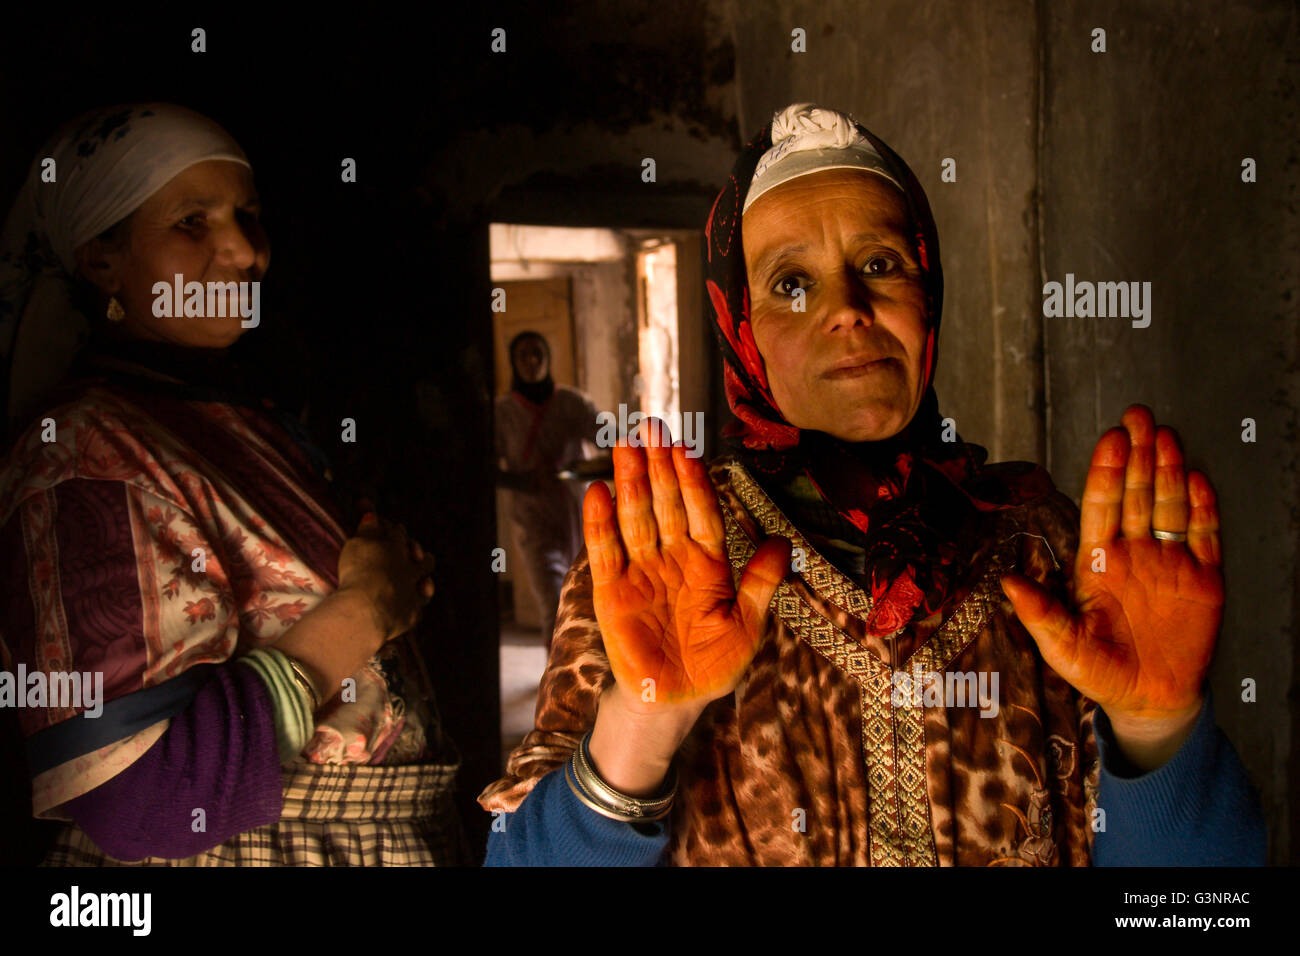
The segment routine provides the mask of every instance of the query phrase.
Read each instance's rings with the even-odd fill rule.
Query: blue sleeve
[[[1105,811],[1105,828],[1095,835],[1093,861],[1095,866],[1264,866],[1267,854],[1267,837],[1259,800],[1231,743],[1216,725],[1208,688],[1205,703],[1190,736],[1168,763],[1143,775],[1130,767],[1119,750],[1107,717],[1099,708],[1094,722],[1101,764],[1098,807]]]
[[[572,792],[565,778],[563,765],[541,779],[515,812],[494,816],[484,866],[656,866],[670,840],[667,820],[651,823],[631,824],[604,817],[583,804]]]

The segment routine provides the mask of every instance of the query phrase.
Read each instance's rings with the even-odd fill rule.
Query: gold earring
[[[110,321],[119,322],[125,318],[125,313],[121,304],[116,297],[111,297],[108,304],[107,311],[107,317]]]

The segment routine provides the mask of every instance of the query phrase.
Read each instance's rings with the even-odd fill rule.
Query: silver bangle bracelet
[[[640,798],[621,793],[608,785],[596,772],[590,758],[588,747],[590,731],[583,739],[566,766],[565,775],[569,787],[584,805],[606,817],[624,822],[651,822],[666,817],[671,810],[677,789],[677,777],[675,769],[671,770],[666,794],[651,798]]]

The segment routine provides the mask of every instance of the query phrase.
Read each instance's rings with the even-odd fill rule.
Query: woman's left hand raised
[[[1146,764],[1158,766],[1172,742],[1181,743],[1202,705],[1202,684],[1212,656],[1222,617],[1224,601],[1219,514],[1212,485],[1201,471],[1186,472],[1177,434],[1166,426],[1156,427],[1151,410],[1142,405],[1131,405],[1122,416],[1123,427],[1108,429],[1095,446],[1083,494],[1079,542],[1072,579],[1073,612],[1029,578],[1015,574],[1003,577],[1003,589],[1049,666],[1106,712],[1119,742],[1131,756],[1146,748]],[[1152,529],[1186,534],[1185,542],[1154,538]]]

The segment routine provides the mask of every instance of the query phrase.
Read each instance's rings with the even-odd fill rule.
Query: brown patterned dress
[[[736,459],[727,457],[709,467],[721,503],[734,578],[765,536],[786,535],[806,556],[803,570],[791,573],[775,593],[761,649],[734,693],[709,705],[678,753],[680,791],[674,808],[667,860],[675,865],[1089,865],[1099,765],[1092,723],[1095,708],[1046,665],[998,585],[999,575],[1018,570],[1064,599],[1078,541],[1078,508],[1061,491],[1017,508],[971,515],[973,548],[954,612],[910,624],[885,639],[867,636],[871,596],[818,552]],[[592,585],[585,549],[566,578],[550,662],[541,683],[535,727],[510,757],[507,776],[488,787],[478,800],[486,810],[514,811],[542,776],[562,766],[594,721],[600,692],[613,681],[592,606]],[[997,674],[996,707],[898,691],[894,673],[914,674]],[[985,491],[1015,481],[1024,463],[986,465],[980,479]]]

